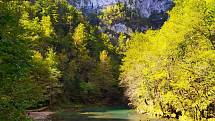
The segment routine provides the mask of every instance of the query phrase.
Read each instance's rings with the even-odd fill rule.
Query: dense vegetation
[[[28,1],[20,0],[0,0],[0,121],[26,121],[30,120],[26,114],[26,110],[38,108],[45,106],[53,107],[68,102],[88,104],[107,104],[122,103],[123,93],[123,89],[126,88],[126,95],[129,99],[132,105],[140,112],[146,112],[154,115],[179,118],[181,121],[203,120],[215,118],[215,43],[215,0],[174,0],[176,5],[169,13],[170,18],[163,26],[160,30],[148,30],[146,33],[134,32],[131,37],[122,33],[110,33],[110,31],[103,31],[103,24],[108,26],[123,21],[131,21],[127,24],[133,24],[132,20],[137,20],[136,12],[128,9],[125,5],[119,4],[106,8],[97,16],[93,15],[93,17],[100,18],[102,24],[93,25],[82,13],[73,6],[68,4],[67,0],[32,0]],[[138,20],[149,24],[146,19],[141,18]]]
[[[118,71],[120,60],[117,49],[111,44],[107,35],[98,32],[98,28],[90,25],[80,11],[76,10],[73,6],[69,5],[66,1],[40,0],[36,1],[0,1],[0,81],[0,117],[1,121],[22,121],[27,120],[24,111],[30,108],[36,108],[47,105],[52,106],[60,103],[60,101],[67,101],[85,103],[102,103],[117,102],[121,96],[121,88],[118,87]]]
[[[134,33],[131,39],[128,43],[128,49],[123,60],[122,72],[121,77],[123,85],[127,87],[127,95],[130,99],[131,103],[141,112],[148,112],[151,114],[169,117],[180,117],[180,120],[184,121],[201,120],[206,120],[206,118],[214,117],[215,112],[214,109],[215,99],[215,52],[213,43],[215,40],[215,5],[215,0],[175,0],[176,5],[170,13],[170,18],[159,31],[147,31],[146,34],[140,33]]]

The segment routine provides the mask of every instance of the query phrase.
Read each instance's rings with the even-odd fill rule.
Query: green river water
[[[162,119],[150,118],[145,114],[137,114],[134,110],[123,108],[116,108],[110,107],[112,108],[97,107],[89,108],[83,109],[77,112],[67,110],[62,112],[57,113],[52,119],[51,121],[176,121],[174,120]]]

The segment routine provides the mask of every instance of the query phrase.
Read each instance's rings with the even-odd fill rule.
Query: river
[[[176,121],[174,120],[166,119],[150,118],[145,114],[138,114],[133,110],[124,108],[116,107],[89,107],[87,108],[86,108],[76,112],[68,110],[62,111],[55,114],[51,120],[52,121]]]

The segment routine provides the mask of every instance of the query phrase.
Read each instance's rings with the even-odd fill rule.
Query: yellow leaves
[[[70,15],[66,17],[68,18],[66,19],[68,23],[72,22],[73,18],[74,17]]]
[[[214,98],[215,92],[214,83],[215,73],[215,52],[212,48],[212,44],[210,42],[211,36],[214,36],[213,30],[214,16],[212,11],[214,6],[210,3],[213,1],[208,0],[206,5],[204,0],[184,0],[182,3],[180,0],[176,0],[176,6],[170,13],[170,18],[159,31],[153,32],[154,31],[149,31],[144,34],[140,33],[136,33],[132,35],[132,38],[128,45],[128,50],[125,54],[126,56],[123,60],[122,73],[124,81],[127,81],[127,84],[129,92],[129,97],[134,100],[131,102],[141,110],[148,111],[150,112],[157,111],[157,102],[161,101],[161,106],[173,106],[172,108],[178,111],[182,111],[183,115],[179,120],[186,121],[193,121],[193,112],[197,106],[201,110],[205,110]],[[155,103],[154,104],[146,106],[144,104],[145,99]],[[210,8],[210,13],[205,11]],[[207,16],[211,16],[209,20],[207,20]],[[200,113],[198,110],[196,114]],[[211,25],[213,29],[210,29]]]
[[[55,53],[52,48],[49,48],[47,53],[46,56],[45,60],[47,65],[51,67],[54,66],[56,66],[57,62],[56,61],[56,57]]]
[[[182,115],[181,117],[180,115],[179,121],[194,121],[194,120],[186,115]]]
[[[213,86],[212,90],[215,92],[215,86]]]
[[[57,62],[56,61],[56,57],[55,53],[52,48],[49,48],[47,54],[46,52],[46,57],[43,57],[41,53],[38,51],[34,51],[33,61],[34,60],[36,62],[42,62],[47,65],[47,66],[51,68],[52,67],[56,66]]]
[[[163,70],[156,70],[154,74],[153,75],[153,80],[155,80],[166,79],[168,75],[167,73],[168,73],[165,69]]]
[[[40,22],[43,33],[45,37],[50,37],[50,36],[53,32],[52,24],[50,20],[50,16],[43,16],[41,22]]]
[[[108,6],[104,9],[103,9],[101,13],[102,13],[99,17],[104,23],[109,24],[113,24],[111,23],[115,20],[119,20],[123,18],[124,15],[125,17],[125,12],[123,10],[124,5],[122,4],[115,4],[117,5],[112,5]]]
[[[103,13],[108,15],[109,14],[119,14],[122,8],[121,6],[124,6],[122,4],[118,4],[116,5],[112,5],[105,7],[107,8],[102,10]]]
[[[77,26],[79,27],[76,27],[75,32],[74,31],[73,37],[75,44],[80,46],[80,45],[84,44],[84,41],[86,37],[85,30],[85,25],[81,23]]]
[[[214,0],[204,0],[207,2],[205,3],[211,4],[209,3],[214,3]]]
[[[215,118],[209,118],[211,119],[207,119],[207,121],[215,121]]]
[[[178,101],[177,95],[176,97],[176,94],[172,93],[174,92],[168,91],[166,94],[162,95],[161,100],[162,98],[162,102],[169,103],[173,104],[171,103],[176,102]]]
[[[100,61],[103,62],[109,62],[110,60],[110,58],[108,56],[108,52],[106,50],[102,50],[104,51],[100,52]]]
[[[46,37],[51,37],[51,33],[52,35],[54,31],[52,25],[51,21],[50,16],[42,16],[42,18],[40,21],[38,17],[36,17],[32,19],[29,18],[29,14],[28,12],[24,12],[21,19],[20,18],[20,22],[21,26],[26,30],[27,34],[23,36],[27,36],[25,37],[32,40],[32,41],[37,40],[43,36]]]
[[[20,20],[20,24],[22,25],[24,29],[34,31],[32,32],[37,31],[39,30],[39,19],[40,18],[36,17],[32,20],[29,20],[29,13],[27,12],[23,12],[22,16]]]
[[[171,83],[172,86],[176,88],[174,89],[183,89],[188,90],[190,87],[190,82],[192,78],[192,76],[195,76],[193,75],[192,74],[192,69],[190,73],[189,69],[191,68],[182,66],[183,65],[182,63],[180,67],[180,65],[176,65],[176,68],[174,68],[174,73],[173,71],[174,75],[173,80]]]
[[[43,60],[43,57],[40,52],[36,51],[35,50],[33,58],[37,61],[39,61]]]

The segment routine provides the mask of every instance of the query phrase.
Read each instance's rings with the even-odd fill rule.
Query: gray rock
[[[121,23],[116,23],[118,24],[114,24],[111,28],[111,30],[116,32],[117,33],[124,33],[128,34],[132,33],[132,32],[131,28],[127,27],[126,25]]]
[[[84,8],[91,9],[101,10],[101,9],[106,7],[106,6],[115,4],[120,2],[121,3],[126,3],[127,6],[133,9],[136,9],[142,17],[146,17],[147,18],[154,13],[156,13],[165,12],[171,8],[173,4],[172,0],[68,0],[71,4],[75,5],[78,9]]]

